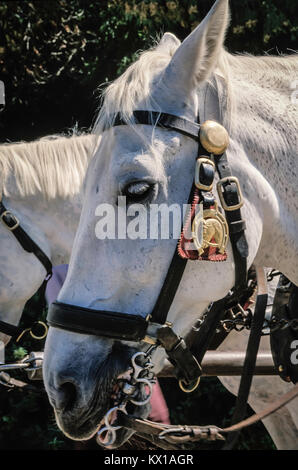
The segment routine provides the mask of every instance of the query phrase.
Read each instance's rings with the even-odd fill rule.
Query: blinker
[[[216,155],[219,155],[225,152],[229,144],[229,137],[228,133],[224,127],[215,121],[207,120],[201,125],[199,138],[202,145],[207,151]]]

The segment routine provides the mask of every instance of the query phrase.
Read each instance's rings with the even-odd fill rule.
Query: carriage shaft
[[[207,351],[201,365],[202,367],[202,376],[241,376],[245,357],[245,352],[239,351],[222,352],[220,351]],[[272,356],[270,352],[260,352],[257,357],[256,367],[254,374],[257,375],[277,375],[277,372],[274,367]],[[173,367],[168,360],[165,360],[164,368],[158,373],[158,377],[173,377]]]

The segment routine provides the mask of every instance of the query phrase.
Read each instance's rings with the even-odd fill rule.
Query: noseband
[[[195,140],[198,144],[198,153],[196,163],[196,175],[191,187],[188,203],[193,205],[202,204],[203,214],[208,214],[210,224],[215,220],[225,223],[225,243],[213,260],[217,261],[223,252],[229,236],[233,251],[235,266],[235,286],[232,293],[238,292],[246,286],[247,278],[247,261],[248,249],[245,234],[245,223],[242,219],[240,209],[243,203],[238,179],[232,176],[225,152],[228,145],[228,135],[224,128],[216,122],[208,121],[202,125],[174,115],[150,111],[134,111],[133,114],[136,124],[155,126],[180,133]],[[84,334],[89,334],[119,340],[142,342],[163,345],[171,361],[178,365],[178,375],[187,383],[193,382],[201,373],[200,366],[186,346],[184,340],[176,335],[167,321],[167,316],[182,278],[188,259],[194,259],[193,254],[181,249],[181,245],[184,231],[182,226],[182,237],[177,245],[161,290],[153,309],[145,318],[141,315],[134,315],[127,313],[92,309],[56,302],[50,305],[47,320],[50,326]],[[225,218],[217,207],[212,190],[216,169],[220,179],[217,186],[221,203],[225,213]],[[196,239],[201,258],[197,252],[195,259],[210,259],[202,256],[212,249],[212,242]],[[215,303],[209,314],[211,319],[210,326],[214,327],[214,321],[218,316],[220,301]],[[120,114],[116,114],[114,126],[127,125],[122,119]]]

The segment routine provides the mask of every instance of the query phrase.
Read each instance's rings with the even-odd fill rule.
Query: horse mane
[[[140,53],[138,59],[128,67],[124,73],[102,91],[101,96],[101,107],[93,128],[95,133],[100,133],[113,125],[115,114],[119,112],[123,120],[129,124],[135,123],[131,112],[141,103],[148,110],[162,111],[151,95],[151,90],[155,80],[159,79],[161,74],[169,63],[179,45],[171,41],[161,46],[156,42],[155,46],[148,50]],[[221,104],[225,104],[222,119],[223,124],[230,130],[232,123],[232,118],[235,113],[238,94],[233,92],[233,76],[247,79],[252,82],[259,81],[262,85],[267,87],[281,81],[287,82],[286,88],[289,93],[289,75],[295,72],[297,77],[298,54],[271,56],[267,55],[261,56],[254,56],[246,53],[242,54],[232,54],[222,48],[218,63],[213,75],[207,80],[207,84],[216,88]],[[218,75],[224,78],[225,83],[223,88]]]
[[[137,60],[129,66],[123,74],[101,91],[101,103],[100,110],[93,129],[97,133],[101,133],[114,124],[115,113],[119,113],[124,121],[133,125],[134,120],[132,116],[132,111],[136,109],[139,103],[143,102],[144,108],[159,111],[159,105],[152,98],[150,92],[154,78],[157,78],[161,72],[165,69],[175,52],[177,47],[174,43],[160,47],[156,40],[156,44],[148,50],[139,53]]]
[[[100,137],[93,134],[81,133],[83,134],[63,135],[52,135],[44,137],[32,142],[5,143],[0,145],[0,170],[2,190],[4,195],[8,197],[17,194],[22,197],[41,193],[48,199],[59,197],[65,198],[72,197],[80,191],[88,163],[98,147]]]

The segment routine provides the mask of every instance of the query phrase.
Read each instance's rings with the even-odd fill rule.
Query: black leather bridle
[[[43,284],[43,288],[45,290],[46,284],[52,275],[52,264],[49,258],[44,252],[34,241],[22,227],[21,228],[20,222],[14,213],[6,208],[1,199],[0,200],[0,218],[5,226],[14,236],[18,242],[26,252],[31,253],[37,258],[44,267],[46,271],[46,276]],[[17,326],[11,324],[0,320],[0,333],[3,333],[16,339],[24,332],[24,328]]]
[[[8,230],[11,232],[26,252],[34,254],[44,267],[46,271],[46,276],[43,285],[43,290],[45,290],[47,282],[52,277],[52,264],[49,258],[26,232],[21,226],[19,220],[12,211],[7,209],[3,203],[2,199],[2,195],[0,192],[0,219]],[[0,332],[17,339],[23,334],[24,328],[19,327],[0,320]],[[0,79],[0,112],[2,112],[5,107],[5,89],[4,84]],[[35,322],[39,324],[43,322]],[[44,326],[46,328],[45,323]]]
[[[74,332],[111,338],[115,340],[157,342],[163,345],[171,360],[181,362],[178,375],[183,375],[185,382],[192,382],[200,373],[200,368],[187,348],[183,339],[178,337],[167,322],[167,316],[182,278],[188,260],[180,257],[176,249],[171,261],[167,274],[153,310],[145,318],[141,315],[132,315],[127,313],[92,309],[62,303],[57,301],[51,304],[48,312],[47,321],[50,326],[67,330]],[[205,157],[214,158],[215,168],[203,163],[201,167],[200,179],[209,187],[213,182],[216,169],[223,183],[221,187],[225,205],[225,214],[229,229],[235,264],[235,286],[233,290],[233,296],[240,292],[247,284],[247,262],[248,248],[245,233],[245,222],[241,219],[239,185],[235,183],[235,179],[232,175],[225,153],[218,155],[213,155],[202,146],[200,139],[200,124],[174,115],[152,111],[134,111],[133,116],[137,124],[156,126],[178,132],[191,138],[198,143],[198,158]],[[222,300],[214,303],[209,313],[209,331],[213,329],[218,320],[222,307]],[[200,196],[204,209],[212,206],[215,202],[214,195],[208,190],[200,190]],[[113,126],[127,125],[117,113]],[[192,201],[195,186],[193,182],[188,201]],[[204,349],[208,347],[208,342],[204,339]],[[188,365],[184,371],[185,365],[187,361]]]

